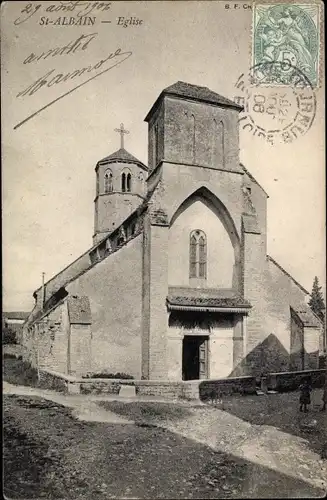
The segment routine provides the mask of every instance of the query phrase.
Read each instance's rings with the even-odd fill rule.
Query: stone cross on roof
[[[128,130],[124,129],[124,125],[122,122],[120,125],[120,128],[116,128],[115,131],[119,133],[120,133],[121,141],[121,149],[124,149],[124,134],[128,134],[129,132]]]

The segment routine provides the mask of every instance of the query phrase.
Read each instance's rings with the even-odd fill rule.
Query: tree
[[[312,311],[323,321],[324,321],[325,314],[324,316],[325,307],[323,295],[321,291],[321,286],[319,286],[319,281],[317,275],[314,279],[313,284],[311,296],[309,301],[309,305]]]

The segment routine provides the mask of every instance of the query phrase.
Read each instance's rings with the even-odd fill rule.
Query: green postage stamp
[[[268,82],[272,84],[290,85],[294,67],[303,74],[313,87],[318,86],[319,74],[320,44],[320,4],[316,3],[307,4],[297,3],[260,3],[254,4],[253,13],[253,33],[252,50],[253,66],[262,66],[263,72],[266,66],[280,68],[275,74],[271,74]],[[274,66],[270,63],[279,63]]]

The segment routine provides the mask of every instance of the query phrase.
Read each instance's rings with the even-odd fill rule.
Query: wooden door
[[[204,379],[208,378],[208,339],[204,339],[200,341],[199,348],[199,379]]]

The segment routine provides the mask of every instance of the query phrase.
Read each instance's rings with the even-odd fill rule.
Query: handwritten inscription
[[[42,59],[46,59],[50,57],[53,57],[65,55],[74,54],[78,51],[83,51],[87,49],[89,45],[94,39],[97,35],[97,33],[92,33],[87,35],[82,35],[75,40],[70,42],[66,45],[62,47],[57,47],[49,50],[38,55],[32,52],[23,62],[23,64],[27,64],[40,61]]]
[[[113,3],[109,2],[99,2],[97,1],[93,2],[81,0],[63,1],[63,0],[55,4],[51,4],[44,8],[45,5],[29,3],[21,10],[20,15],[14,22],[15,25],[20,25],[36,15],[37,13],[41,13],[42,10],[51,14],[59,12],[64,13],[74,14],[74,17],[86,17],[92,14],[109,11]],[[44,17],[45,20],[49,19],[49,17]],[[42,21],[45,25],[46,21]],[[70,20],[70,17],[66,18]]]
[[[95,25],[98,19],[96,15],[106,12],[111,10],[112,2],[92,2],[81,0],[73,1],[61,1],[56,4],[52,4],[47,6],[40,4],[28,3],[20,12],[20,16],[13,23],[18,26],[32,18],[37,19],[40,26],[91,26]],[[120,16],[116,18],[116,25],[125,28],[138,27],[143,25],[143,20],[135,16]],[[113,21],[108,17],[100,22],[109,24]],[[47,14],[40,17],[36,14]]]
[[[70,94],[90,81],[109,71],[111,69],[121,64],[132,55],[132,51],[123,51],[120,47],[109,53],[106,57],[84,67],[74,69],[68,72],[59,72],[54,68],[50,70],[30,84],[16,95],[17,98],[23,98],[31,96],[43,89],[50,88],[54,86],[61,85],[72,80],[80,80],[81,77],[88,77],[89,73],[91,76],[44,106],[25,119],[13,128],[16,129],[47,108],[64,97]],[[23,64],[31,64],[51,58],[73,55],[79,51],[86,51],[99,33],[93,33],[91,34],[84,34],[72,41],[62,47],[55,47],[39,54],[32,53],[24,59]]]

